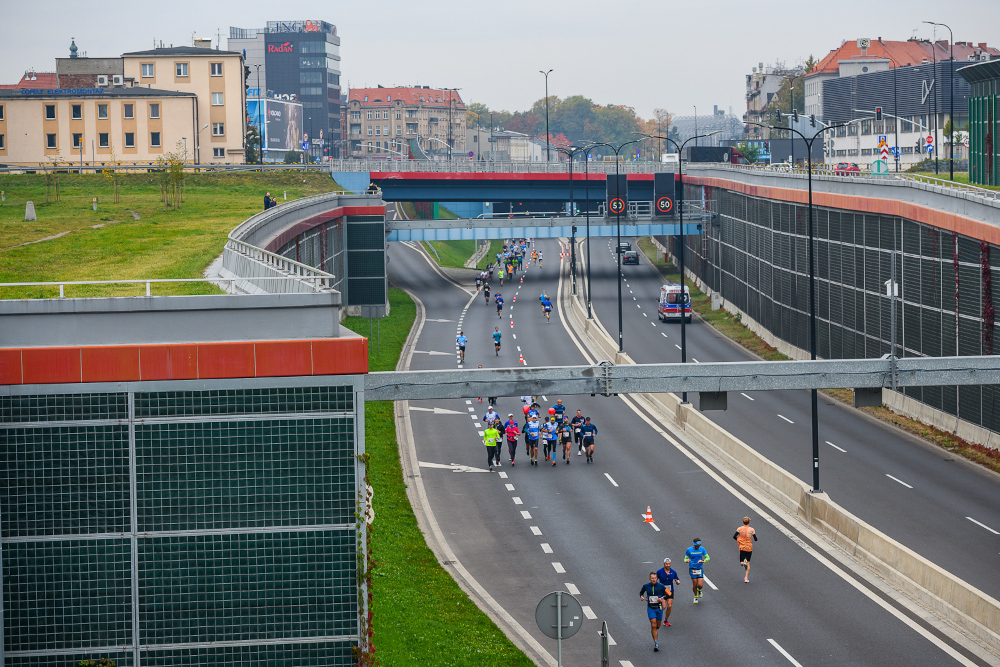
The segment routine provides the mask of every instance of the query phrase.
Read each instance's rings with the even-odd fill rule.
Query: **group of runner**
[[[581,410],[577,410],[575,416],[565,415],[566,407],[560,399],[548,409],[548,413],[543,420],[540,405],[533,396],[522,396],[522,413],[526,421],[520,425],[513,413],[509,413],[506,421],[502,421],[492,402],[483,418],[486,428],[483,437],[483,443],[487,449],[489,471],[493,471],[494,466],[501,467],[502,443],[506,441],[510,466],[515,465],[521,436],[524,440],[525,453],[531,466],[539,466],[539,441],[541,441],[544,461],[552,466],[557,466],[557,455],[561,453],[561,460],[568,465],[571,460],[572,443],[577,444],[577,456],[586,455],[586,463],[593,463],[597,429],[590,417],[584,417]]]
[[[674,585],[680,583],[680,579],[676,571],[671,567],[673,561],[668,557],[664,557],[662,568],[649,574],[649,582],[641,586],[639,599],[646,604],[654,651],[659,651],[658,638],[658,631],[661,625],[670,627],[669,619],[672,609],[675,592]],[[704,569],[710,558],[700,538],[694,538],[692,545],[685,552],[684,560],[688,565],[693,594],[693,603],[698,604],[703,595]],[[740,565],[745,571],[744,583],[749,583],[750,562],[754,543],[757,539],[755,530],[749,526],[751,518],[743,517],[742,524],[732,537],[737,541]]]

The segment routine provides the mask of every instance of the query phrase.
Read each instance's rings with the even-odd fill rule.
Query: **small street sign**
[[[613,198],[609,203],[609,209],[612,213],[619,214],[623,212],[625,208],[625,203],[623,199],[619,198]]]
[[[674,203],[672,199],[668,196],[662,196],[657,199],[656,204],[657,211],[662,214],[666,214],[670,213],[673,209]]]
[[[928,144],[932,144],[934,143],[934,139],[933,135],[928,135],[926,138],[926,143]]]
[[[870,168],[873,173],[879,174],[888,173],[888,163],[884,160],[880,159],[872,162]]]

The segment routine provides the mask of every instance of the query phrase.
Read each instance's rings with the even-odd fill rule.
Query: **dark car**
[[[623,252],[630,251],[631,247],[630,243],[624,241],[619,243],[618,251]]]
[[[836,165],[834,169],[834,174],[843,176],[860,175],[861,169],[857,163],[841,162]]]
[[[623,253],[622,264],[632,264],[639,265],[639,255],[637,251],[628,250]]]

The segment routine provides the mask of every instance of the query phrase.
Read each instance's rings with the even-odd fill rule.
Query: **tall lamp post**
[[[809,137],[794,129],[789,129],[803,139],[807,149],[808,193],[808,244],[810,327],[810,350],[811,360],[816,360],[817,339],[816,328],[816,295],[813,200],[812,181],[812,143],[826,131],[841,127],[846,127],[849,123],[825,126]],[[812,388],[811,393],[812,449],[813,465],[813,493],[821,492],[819,481],[818,390]],[[753,123],[760,126],[775,129],[779,128],[758,123]]]
[[[550,162],[550,152],[549,148],[550,140],[549,130],[548,93],[548,76],[554,69],[550,69],[547,71],[539,70],[539,72],[543,74],[545,78],[545,107],[546,129],[546,162]]]
[[[923,23],[944,27],[949,30],[949,42],[950,63],[949,71],[950,93],[949,117],[951,124],[951,135],[949,139],[950,152],[949,159],[950,165],[949,172],[950,180],[954,181],[954,144],[955,130],[954,107],[954,55],[953,50],[954,42],[952,29],[947,25],[939,22],[923,21]],[[936,43],[934,49],[936,50]]]
[[[684,253],[685,249],[684,232],[684,194],[683,171],[683,149],[692,139],[697,143],[697,139],[718,134],[722,130],[718,130],[704,135],[696,135],[689,138],[680,144],[668,137],[655,135],[643,135],[649,137],[665,140],[671,143],[677,151],[678,157],[678,181],[680,185],[680,196],[678,201],[680,241],[678,251],[678,258],[681,286],[681,296],[682,300],[681,309],[681,363],[686,363],[686,331],[685,324],[688,305],[685,290],[685,276]],[[687,392],[682,392],[682,402],[687,403]]]
[[[444,88],[441,90],[449,91],[449,117],[448,140],[447,144],[449,148],[448,157],[450,163],[452,160],[453,138],[452,109],[454,105],[453,93],[462,89],[460,88]]]
[[[693,105],[694,111],[695,134],[697,137],[698,133],[698,128],[697,121],[698,123],[697,109],[696,105]],[[696,139],[695,144],[696,147],[698,144]]]
[[[574,186],[573,169],[573,162],[576,154],[587,151],[591,146],[585,147],[575,147],[571,149],[556,147],[557,151],[567,155],[569,166],[570,188],[570,214],[571,218],[576,217],[573,186]],[[576,276],[576,262],[575,239],[576,226],[574,220],[571,219],[571,261],[572,295],[577,295]],[[588,215],[588,244],[589,242],[589,213]],[[589,255],[588,257],[588,273],[589,271]],[[589,198],[587,204],[589,208]]]

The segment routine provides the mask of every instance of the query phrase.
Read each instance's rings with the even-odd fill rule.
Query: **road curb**
[[[820,533],[852,558],[890,583],[894,589],[920,605],[931,610],[953,626],[951,635],[972,651],[977,647],[990,651],[995,660],[1000,654],[1000,602],[882,533],[833,502],[825,493],[813,494],[810,487],[714,423],[689,404],[683,405],[678,397],[672,394],[640,394],[662,417],[709,452],[715,460],[787,512]],[[579,296],[572,296],[566,280],[560,298],[570,306],[565,309],[570,323],[592,355],[598,358],[615,359],[615,364],[635,364],[627,354],[617,352],[617,343],[596,320],[586,320],[586,307]]]

